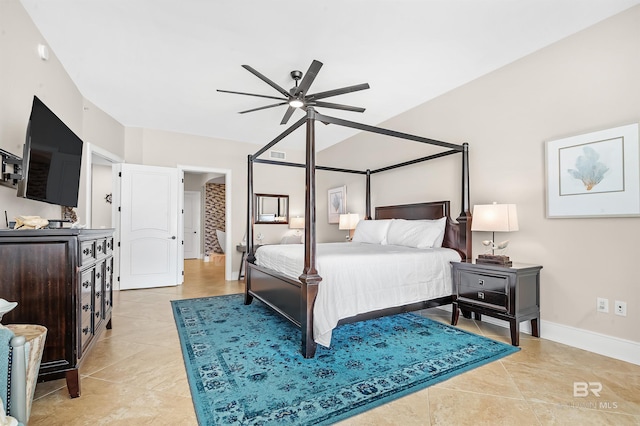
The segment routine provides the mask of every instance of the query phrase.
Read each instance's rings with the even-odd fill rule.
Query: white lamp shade
[[[304,229],[305,225],[304,218],[298,217],[292,217],[294,218],[290,218],[289,224],[289,228],[294,229]]]
[[[353,214],[350,213],[346,214],[341,214],[339,218],[339,230],[352,230],[356,228],[356,226],[360,219],[358,214]]]
[[[518,223],[516,204],[498,204],[494,203],[487,205],[475,205],[473,210],[472,219],[472,231],[508,232],[519,230]]]

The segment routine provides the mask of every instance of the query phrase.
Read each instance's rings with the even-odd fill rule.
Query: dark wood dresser
[[[2,318],[3,324],[33,324],[45,326],[48,330],[38,380],[43,381],[65,377],[70,397],[80,396],[80,379],[78,369],[82,361],[105,328],[111,328],[112,289],[113,277],[113,229],[47,229],[43,230],[0,230],[0,298],[18,302],[18,306]]]

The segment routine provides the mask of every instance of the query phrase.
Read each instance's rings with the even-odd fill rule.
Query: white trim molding
[[[638,365],[640,365],[640,343],[587,330],[577,328],[547,321],[541,320],[539,324],[541,338],[623,361]],[[509,328],[509,323],[483,314],[481,321],[507,328]],[[530,321],[524,321],[520,323],[520,331],[531,335],[531,330]],[[451,306],[446,306],[439,308],[451,312]]]

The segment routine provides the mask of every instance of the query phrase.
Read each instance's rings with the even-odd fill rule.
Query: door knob
[[[171,238],[170,236],[170,239],[175,240],[176,238],[176,236],[172,236]]]

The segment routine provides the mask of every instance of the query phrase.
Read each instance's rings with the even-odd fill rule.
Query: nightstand
[[[532,336],[539,337],[540,296],[539,289],[541,265],[515,264],[509,267],[459,262],[452,262],[452,273],[455,299],[453,306],[452,325],[457,325],[459,310],[475,312],[475,320],[480,320],[482,314],[508,321],[510,326],[512,345],[519,346],[519,322],[531,320]]]
[[[246,258],[246,249],[247,249],[246,245],[242,244],[238,244],[236,247],[237,251],[242,253],[241,258],[239,270],[238,281],[241,281],[243,277],[244,279],[243,266],[244,265]],[[254,251],[259,247],[262,245],[257,244],[259,245],[254,245]]]

